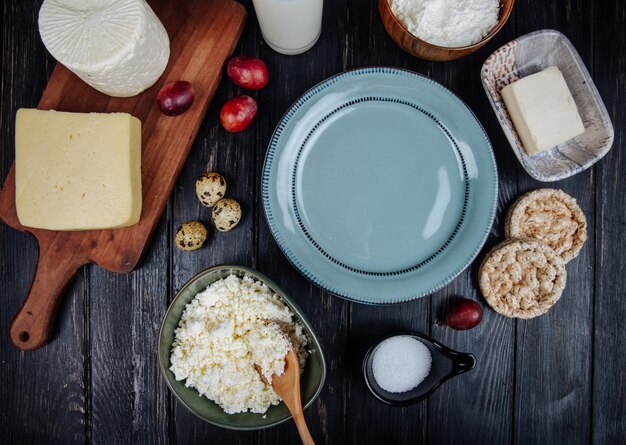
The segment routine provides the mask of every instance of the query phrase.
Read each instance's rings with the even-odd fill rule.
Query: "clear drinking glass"
[[[280,53],[290,55],[303,53],[312,47],[317,41],[321,32],[323,0],[252,0],[264,39],[271,48]]]

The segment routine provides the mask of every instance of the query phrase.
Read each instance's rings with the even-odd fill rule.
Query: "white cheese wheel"
[[[153,85],[165,70],[169,57],[169,39],[166,31],[156,15],[144,0],[45,0],[39,12],[39,29],[43,42],[50,53],[59,61],[95,89],[110,96],[127,97],[136,95]]]

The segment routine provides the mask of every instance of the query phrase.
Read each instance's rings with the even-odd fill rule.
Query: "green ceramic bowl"
[[[217,426],[238,430],[252,430],[270,427],[286,421],[292,417],[284,403],[270,407],[264,415],[252,413],[227,414],[214,402],[200,395],[195,389],[186,387],[184,381],[177,381],[170,369],[170,357],[171,347],[174,340],[174,331],[178,325],[185,307],[195,296],[213,282],[233,274],[239,277],[247,275],[266,284],[272,291],[281,297],[303,327],[308,340],[308,348],[311,352],[307,359],[304,372],[301,377],[301,387],[302,403],[305,409],[312,404],[322,389],[326,374],[326,365],[321,347],[308,321],[298,306],[272,281],[258,272],[245,267],[232,265],[223,265],[210,268],[198,274],[183,286],[174,299],[165,315],[161,328],[158,348],[160,367],[165,380],[179,402],[199,418]]]

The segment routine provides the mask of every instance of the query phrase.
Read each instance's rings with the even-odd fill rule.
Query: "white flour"
[[[415,36],[432,44],[447,47],[459,47],[471,45],[481,40],[498,22],[500,0],[388,0],[394,14],[406,27]]]

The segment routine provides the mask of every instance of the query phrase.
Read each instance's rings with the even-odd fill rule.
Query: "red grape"
[[[260,59],[252,57],[242,56],[236,56],[229,61],[227,67],[227,75],[235,84],[243,88],[251,90],[258,90],[266,86],[269,80],[269,74],[266,64]]]
[[[190,108],[194,101],[195,95],[192,87],[190,83],[186,81],[177,81],[168,84],[162,87],[157,96],[157,103],[162,113],[171,116],[175,116],[181,114]]]
[[[455,330],[463,330],[470,329],[478,325],[482,319],[483,311],[480,305],[472,300],[463,298],[455,301],[449,306],[446,312],[446,323]]]
[[[240,132],[249,126],[255,118],[257,113],[257,103],[249,96],[245,95],[233,98],[226,102],[223,106],[220,113],[220,122],[225,129],[230,132]]]

